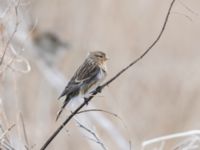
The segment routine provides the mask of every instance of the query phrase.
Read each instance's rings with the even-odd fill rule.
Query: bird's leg
[[[96,88],[97,89],[90,93],[91,95],[89,96],[93,96],[97,94],[97,93],[101,93],[102,89],[102,88],[103,87],[99,86]],[[88,97],[84,97],[84,101],[87,106],[88,104]]]
[[[99,85],[96,89],[97,94],[98,93],[101,93],[102,89],[101,85],[100,87]]]
[[[84,97],[84,101],[87,106],[88,104],[88,98]]]

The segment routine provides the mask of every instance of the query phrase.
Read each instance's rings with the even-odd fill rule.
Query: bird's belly
[[[82,95],[85,97],[88,97],[88,93],[90,96],[90,93],[98,87],[102,82],[105,78],[106,77],[106,73],[102,71],[100,71],[94,79],[90,81],[91,82],[81,88],[80,93]]]

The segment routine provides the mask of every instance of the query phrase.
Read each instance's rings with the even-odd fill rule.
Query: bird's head
[[[90,52],[88,57],[99,64],[101,64],[105,63],[108,59],[105,53],[100,51],[92,51],[94,52]]]

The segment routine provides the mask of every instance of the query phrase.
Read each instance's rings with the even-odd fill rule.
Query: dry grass
[[[110,57],[109,66],[109,78],[141,54],[146,47],[154,40],[161,26],[170,1],[161,1],[157,0],[147,1],[143,0],[109,1],[97,1],[85,0],[81,1],[71,0],[61,0],[9,1],[1,0],[0,13],[0,51],[1,57],[6,52],[0,67],[0,96],[1,100],[0,109],[0,148],[17,150],[30,149],[38,149],[61,122],[55,122],[55,116],[61,102],[56,100],[71,75],[84,58],[88,51],[96,49],[105,51]],[[93,112],[82,114],[76,118],[99,137],[107,149],[129,149],[128,139],[132,141],[132,149],[159,150],[163,149],[182,150],[199,149],[199,100],[200,96],[199,92],[200,86],[199,77],[200,73],[199,68],[199,43],[200,35],[198,10],[200,5],[198,0],[188,1],[184,0],[176,4],[164,35],[159,43],[148,56],[103,91],[103,93],[90,104],[87,109],[99,108],[113,112],[122,118],[125,128],[118,119],[100,112]],[[51,31],[65,41],[71,42],[72,47],[57,58],[55,66],[49,66],[34,54],[36,50],[32,47],[29,26],[33,22],[43,31]],[[103,149],[99,145],[83,136],[75,121],[71,123],[56,139],[49,147],[49,149]],[[160,137],[149,141],[152,137]],[[172,133],[177,133],[172,135],[162,137]],[[192,130],[196,132],[182,132]],[[66,110],[66,114],[71,113]]]

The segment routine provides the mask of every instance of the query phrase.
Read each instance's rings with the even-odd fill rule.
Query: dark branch
[[[126,67],[123,69],[113,77],[105,83],[104,84],[100,86],[92,92],[92,94],[89,98],[85,99],[85,101],[74,111],[71,114],[57,129],[49,138],[45,143],[40,150],[45,150],[46,148],[58,134],[72,118],[88,103],[92,100],[95,95],[101,92],[104,87],[108,85],[112,82],[127,70],[132,66],[142,59],[156,44],[160,39],[166,27],[171,11],[172,8],[176,0],[172,0],[172,1],[167,12],[167,14],[165,18],[164,23],[162,26],[161,31],[160,30],[159,34],[153,43],[145,50],[143,54],[132,62]]]

